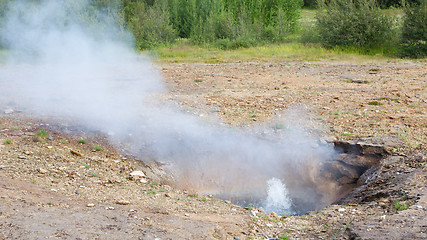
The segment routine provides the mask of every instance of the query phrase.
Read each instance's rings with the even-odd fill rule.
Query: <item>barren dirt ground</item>
[[[307,110],[308,115],[329,138],[349,140],[375,136],[399,136],[406,143],[391,150],[378,167],[378,174],[349,201],[301,216],[279,216],[237,206],[230,202],[161,184],[157,176],[161,173],[156,163],[144,163],[125,154],[109,144],[105,137],[48,120],[35,119],[23,112],[2,109],[0,119],[0,239],[296,239],[427,239],[426,159],[427,111],[427,63],[400,60],[392,61],[378,61],[368,64],[353,62],[284,60],[279,62],[220,63],[216,64],[194,63],[159,63],[159,69],[166,79],[169,91],[164,98],[180,105],[182,109],[203,119],[219,116],[225,123],[240,128],[274,119],[278,115],[286,115],[286,109],[296,105]],[[136,170],[142,170],[147,176],[141,180],[129,174]],[[35,135],[43,129],[47,132],[46,136]],[[94,151],[94,145],[102,145],[102,150]],[[82,138],[87,140],[85,144],[77,142]]]

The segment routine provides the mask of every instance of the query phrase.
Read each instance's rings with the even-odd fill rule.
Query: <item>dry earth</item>
[[[158,63],[168,84],[169,91],[165,98],[180,105],[183,110],[207,119],[219,116],[225,123],[238,127],[245,127],[262,122],[274,122],[276,118],[287,115],[286,109],[297,105],[307,113],[305,121],[315,123],[308,129],[314,134],[325,134],[339,140],[348,140],[377,136],[397,136],[404,140],[405,144],[389,149],[389,153],[373,171],[375,177],[338,204],[301,216],[280,216],[264,213],[257,209],[245,209],[222,200],[162,184],[158,177],[162,174],[159,164],[136,160],[110,145],[104,136],[48,120],[34,119],[22,112],[14,112],[3,108],[0,123],[0,239],[234,239],[427,239],[426,157],[427,97],[427,66],[424,62],[396,61],[368,63],[324,61],[308,62],[293,60],[280,62],[223,63],[216,64]],[[147,175],[142,178],[130,177],[130,172],[141,170]],[[35,136],[42,129],[46,131],[47,136]],[[96,144],[103,147],[98,152],[93,149]],[[79,143],[79,139],[87,139],[85,144]]]

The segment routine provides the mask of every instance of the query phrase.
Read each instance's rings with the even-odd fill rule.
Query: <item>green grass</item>
[[[87,164],[83,164],[81,165],[85,167],[85,169],[89,169],[91,167]]]
[[[12,144],[12,140],[10,139],[6,139],[3,143],[6,145]]]
[[[271,43],[253,47],[230,50],[223,50],[215,46],[215,44],[195,45],[191,43],[188,39],[178,39],[173,45],[157,47],[145,52],[161,61],[168,62],[196,62],[213,63],[247,61],[280,61],[284,59],[307,61],[322,61],[323,59],[342,60],[350,60],[364,63],[371,61],[375,62],[383,60],[389,60],[396,49],[391,49],[386,47],[382,48],[381,47],[367,51],[353,47],[338,47],[331,49],[326,49],[316,42],[310,42],[313,38],[309,37],[309,43],[301,43],[306,41],[302,39],[313,34],[313,29],[315,26],[317,9],[302,9],[300,18],[298,21],[298,28],[296,32],[289,35],[283,43]],[[401,21],[403,14],[402,9],[391,9],[381,10],[384,14],[396,17],[397,21]]]
[[[36,136],[43,138],[46,138],[47,136],[47,132],[46,131],[42,129],[43,130],[39,130],[36,134]]]
[[[85,139],[81,139],[77,142],[81,144],[86,144],[86,140]]]
[[[97,151],[101,151],[102,149],[103,148],[99,145],[95,145],[93,148],[93,150]]]
[[[408,209],[408,205],[406,204],[401,204],[399,200],[396,200],[394,203],[395,210],[398,211],[402,211]]]

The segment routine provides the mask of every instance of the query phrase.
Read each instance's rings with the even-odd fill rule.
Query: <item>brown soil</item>
[[[65,129],[58,123],[34,119],[22,113],[3,114],[0,120],[0,239],[231,239],[302,238],[427,239],[426,159],[427,67],[425,63],[406,61],[379,62],[368,64],[329,61],[307,62],[294,60],[279,62],[226,63],[212,64],[159,63],[169,87],[169,93],[164,97],[180,104],[184,110],[204,118],[220,117],[227,124],[244,127],[274,119],[279,115],[286,115],[286,109],[295,105],[305,108],[316,129],[320,129],[332,138],[344,140],[376,136],[400,136],[406,144],[395,148],[371,172],[369,183],[355,191],[338,205],[332,205],[322,210],[301,216],[279,216],[254,209],[244,209],[229,202],[160,184],[158,177],[164,174],[155,162],[144,163],[114,148],[101,136],[75,129]],[[143,170],[147,176],[147,183],[128,175],[135,170]],[[45,129],[48,137],[35,136],[40,129]],[[98,144],[104,148],[97,152],[91,148]],[[87,139],[87,144],[77,143],[80,138]]]

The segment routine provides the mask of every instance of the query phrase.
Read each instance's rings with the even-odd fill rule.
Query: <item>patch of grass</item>
[[[17,130],[19,128],[15,126],[11,126],[10,129],[13,130]]]
[[[203,81],[202,79],[195,79],[194,81],[195,83],[199,83]]]
[[[48,135],[46,131],[42,129],[43,130],[39,130],[36,134],[36,136],[40,137],[41,138],[46,138],[47,136]]]
[[[155,190],[150,189],[146,191],[146,194],[157,194],[158,192],[159,191]]]
[[[91,167],[87,164],[85,163],[81,165],[85,167],[85,169],[89,169]]]
[[[188,197],[195,198],[199,195],[196,194],[189,194]]]
[[[289,236],[285,235],[281,235],[277,238],[284,240],[290,239],[289,238]]]
[[[378,106],[383,104],[382,103],[378,101],[372,101],[367,103],[369,104],[368,105]]]
[[[37,181],[35,180],[31,180],[30,183],[33,184],[37,184]]]
[[[46,141],[45,141],[40,142],[44,145],[45,143],[46,145]]]
[[[50,206],[52,206],[52,202],[50,200],[47,204]]]
[[[6,145],[12,144],[12,140],[10,139],[6,139],[3,143]]]
[[[408,205],[406,204],[401,204],[399,200],[396,200],[394,203],[395,210],[398,211],[402,211],[408,209]]]
[[[174,45],[166,47],[158,47],[153,50],[157,52],[160,61],[169,62],[187,62],[192,63],[196,62],[213,63],[222,63],[242,61],[281,61],[286,58],[302,61],[320,61],[323,59],[332,59],[336,60],[345,59],[350,59],[356,62],[365,62],[371,60],[375,62],[378,60],[386,60],[390,58],[383,54],[363,55],[358,49],[340,48],[327,49],[320,46],[320,44],[307,44],[295,42],[291,42],[278,44],[268,44],[268,45],[234,49],[235,50],[224,50],[210,46],[197,46],[185,41],[178,41]]]
[[[80,144],[86,144],[86,140],[85,139],[81,139],[77,142]]]
[[[285,125],[281,123],[276,123],[275,125],[275,129],[284,129],[285,127]]]
[[[98,177],[98,174],[96,173],[91,173],[91,176],[94,177]]]
[[[154,186],[158,186],[158,183],[153,181],[152,183],[151,181],[151,185]]]
[[[103,148],[99,145],[95,145],[93,148],[93,150],[97,151],[101,151],[102,149]]]
[[[62,140],[61,143],[62,144],[67,144],[67,141],[66,140]]]

